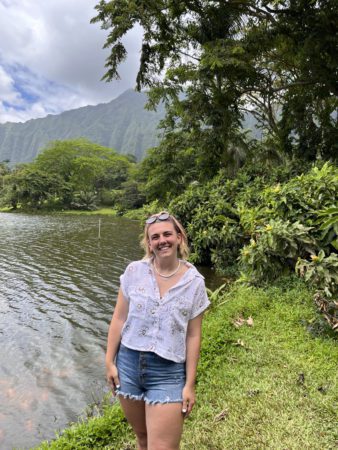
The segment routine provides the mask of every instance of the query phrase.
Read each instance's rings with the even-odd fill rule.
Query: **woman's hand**
[[[186,385],[185,385],[182,392],[183,401],[182,406],[182,414],[183,412],[185,419],[190,414],[195,403],[195,391],[194,386]]]
[[[120,384],[118,374],[118,370],[115,364],[113,363],[109,363],[106,367],[106,378],[112,390],[112,393],[114,397],[116,394],[116,390],[120,388]]]

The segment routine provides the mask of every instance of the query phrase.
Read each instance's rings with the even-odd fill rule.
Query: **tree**
[[[12,171],[10,175],[7,176],[3,197],[3,202],[10,205],[15,209],[19,203],[24,206],[28,206],[32,208],[41,208],[46,200],[61,196],[63,191],[67,190],[67,187],[60,176],[54,173],[47,173],[41,170],[32,163],[28,164],[25,164]]]
[[[128,179],[131,170],[135,165],[125,156],[119,155],[113,150],[83,139],[57,141],[51,142],[43,152],[33,162],[16,166],[11,173],[7,174],[7,169],[5,165],[0,165],[0,181],[3,180],[4,187],[1,193],[1,202],[6,205],[10,205],[15,209],[19,203],[24,207],[39,208],[48,206],[68,208],[74,205],[78,207],[93,208],[96,200],[101,198],[101,192],[120,188]]]
[[[119,77],[118,66],[127,56],[121,37],[137,23],[144,29],[139,71],[136,82],[138,89],[150,87],[150,106],[155,106],[160,100],[167,104],[167,115],[162,124],[165,136],[175,131],[186,145],[195,151],[196,168],[207,177],[218,168],[233,165],[245,148],[245,139],[238,145],[243,113],[248,111],[255,116],[269,142],[283,152],[309,160],[335,157],[337,137],[337,52],[336,37],[338,18],[338,6],[335,0],[273,0],[214,1],[204,0],[123,0],[107,1],[101,0],[96,7],[98,14],[92,21],[102,23],[102,27],[110,31],[104,47],[112,49],[106,63],[107,71],[103,78],[108,81]]]
[[[173,197],[178,195],[183,192],[189,183],[200,177],[196,169],[195,156],[196,152],[188,138],[184,139],[183,133],[173,133],[167,133],[159,146],[149,150],[145,159],[140,164],[138,177],[144,182],[144,191],[148,201],[159,199],[165,202],[170,201]]]
[[[43,152],[36,158],[36,166],[41,170],[50,174],[58,174],[70,188],[66,192],[62,203],[66,206],[71,204],[75,193],[82,192],[84,196],[90,193],[95,195],[102,189],[115,189],[127,180],[129,168],[132,165],[126,156],[119,155],[113,150],[91,142],[85,139],[78,139],[74,140],[58,141],[51,142]]]
[[[0,163],[0,193],[4,188],[6,174],[7,176],[10,172],[10,168],[9,170],[8,163],[10,161],[4,161]]]

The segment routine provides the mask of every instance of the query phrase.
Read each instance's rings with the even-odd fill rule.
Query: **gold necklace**
[[[181,263],[180,259],[177,267],[171,274],[167,275],[161,274],[158,270],[156,266],[155,259],[153,265],[155,270],[158,275],[163,278],[170,278],[175,275],[178,271],[180,267]]]

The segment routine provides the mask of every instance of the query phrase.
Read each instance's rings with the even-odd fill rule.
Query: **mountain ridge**
[[[158,142],[157,136],[159,132],[157,128],[159,122],[164,116],[164,106],[160,104],[156,112],[143,109],[148,99],[145,93],[139,93],[129,89],[116,98],[109,102],[96,105],[90,105],[66,111],[56,115],[50,114],[43,118],[31,119],[25,122],[14,123],[10,121],[0,125],[0,161],[9,160],[10,166],[19,163],[31,162],[47,145],[50,141],[57,140],[73,139],[83,137],[101,145],[115,149],[119,154],[133,154],[138,161],[143,158],[147,149],[155,146]]]

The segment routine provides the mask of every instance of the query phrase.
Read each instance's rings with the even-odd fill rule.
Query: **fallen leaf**
[[[233,323],[233,324],[237,329],[245,324],[247,324],[248,326],[252,326],[254,325],[253,318],[251,316],[247,319],[245,319],[241,316],[239,316]]]
[[[215,416],[214,420],[215,422],[223,420],[228,416],[228,411],[229,410],[225,409],[224,410],[220,412],[217,416]]]
[[[248,326],[252,326],[254,325],[253,318],[250,316],[246,321],[246,322]]]
[[[252,350],[252,348],[246,345],[244,341],[242,339],[238,339],[236,342],[232,342],[232,345],[241,347],[245,349],[246,350]]]
[[[325,394],[327,391],[327,386],[320,386],[316,389],[323,394]]]
[[[233,323],[236,328],[238,328],[242,326],[242,324],[243,326],[245,322],[244,318],[240,316],[240,317],[237,318]]]
[[[305,380],[305,376],[304,373],[300,373],[298,377],[298,381],[297,379],[298,384],[304,385]]]
[[[255,389],[247,391],[247,395],[250,397],[253,397],[259,394],[260,392],[260,390],[258,389]]]

